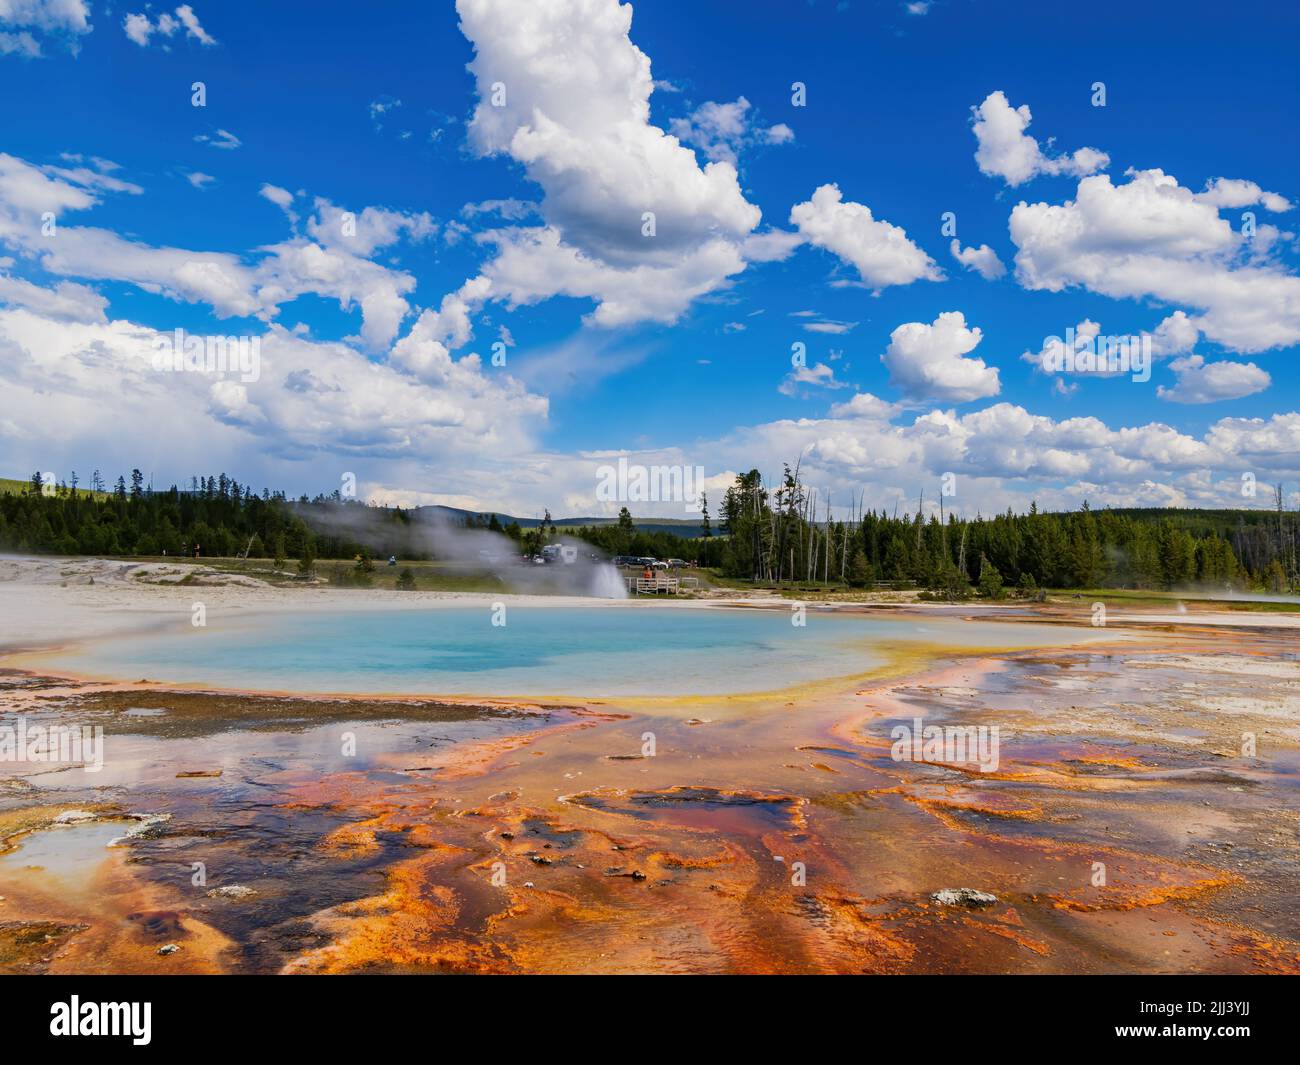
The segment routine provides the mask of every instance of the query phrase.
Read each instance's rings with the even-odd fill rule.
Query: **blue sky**
[[[294,492],[330,491],[354,471],[367,498],[563,514],[599,513],[594,469],[612,457],[703,467],[712,495],[739,469],[803,459],[810,483],[833,498],[889,507],[956,474],[958,508],[1095,504],[1241,505],[1241,479],[1300,480],[1297,104],[1296,14],[1268,5],[1085,5],[764,1],[753,5],[499,0],[347,8],[299,4],[102,5],[82,0],[25,0],[0,11],[0,351],[2,475],[141,468],[162,484],[217,470]],[[1152,379],[1046,375],[1021,356],[1089,321],[1104,335],[1153,336]],[[176,330],[260,338],[260,377],[160,373],[148,364],[153,337]],[[940,226],[952,211],[964,266]],[[806,345],[806,367],[791,367],[794,343]],[[493,343],[506,344],[505,366],[490,364]]]

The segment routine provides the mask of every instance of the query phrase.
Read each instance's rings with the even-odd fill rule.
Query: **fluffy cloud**
[[[75,52],[77,48],[77,38],[92,31],[88,0],[0,0],[0,55],[11,54],[34,59],[43,55],[41,37],[62,41]]]
[[[879,289],[892,285],[905,285],[917,280],[941,280],[943,275],[929,256],[910,240],[903,229],[888,222],[876,219],[867,205],[844,200],[838,185],[828,184],[817,188],[810,200],[795,205],[790,211],[790,221],[806,241],[830,251],[856,268],[863,282],[870,288]]]
[[[810,386],[822,388],[837,389],[848,387],[847,383],[837,380],[832,367],[823,363],[817,363],[811,366],[803,365],[795,367],[786,375],[778,386],[778,392],[788,396],[800,395],[800,386]]]
[[[774,229],[751,233],[741,245],[743,257],[749,262],[758,262],[781,261],[787,258],[804,243],[804,239],[800,233]]]
[[[1191,352],[1201,333],[1185,312],[1178,311],[1162,320],[1150,334],[1151,355],[1154,360]],[[1101,337],[1101,326],[1095,321],[1084,319],[1072,327],[1075,353],[1085,352],[1091,346],[1104,357],[1109,350],[1118,350],[1118,342],[1126,341],[1129,336],[1142,336],[1139,332],[1105,337]],[[1045,356],[1056,356],[1056,341],[1064,345],[1064,334],[1045,338],[1043,346],[1038,352],[1023,352],[1021,359],[1043,372]]]
[[[181,5],[175,9],[174,15],[164,12],[152,23],[147,13],[127,14],[124,20],[123,27],[127,38],[141,47],[147,47],[153,34],[170,39],[177,31],[183,29],[187,38],[193,39],[206,46],[216,45],[216,41],[203,27],[190,5]]]
[[[259,189],[259,195],[277,206],[290,215],[291,219],[296,218],[291,213],[292,205],[295,197],[293,193],[281,187],[265,182]]]
[[[43,246],[27,240],[25,249],[37,258],[42,268],[49,273],[95,280],[125,281],[177,301],[209,304],[220,317],[252,315],[270,310],[257,295],[254,271],[233,254],[195,251],[130,241],[102,228],[61,225],[56,238]]]
[[[1025,351],[1020,355],[1021,360],[1032,365],[1037,372],[1049,372],[1045,368],[1049,360],[1055,358],[1066,345],[1063,337],[1052,336],[1045,339],[1042,348],[1036,352]],[[1073,326],[1074,340],[1074,349],[1076,353],[1085,350],[1090,344],[1094,344],[1100,332],[1100,326],[1097,322],[1086,319]]]
[[[932,324],[917,322],[906,323],[893,330],[889,347],[880,359],[889,369],[891,382],[912,399],[926,399],[944,402],[963,402],[995,395],[1000,391],[998,370],[985,364],[982,359],[965,357],[980,343],[982,333],[978,327],[968,328],[962,313],[954,311],[940,314]]]
[[[461,214],[468,219],[483,215],[495,215],[508,221],[521,221],[536,213],[537,205],[517,198],[488,199],[477,203],[467,203],[461,209]]]
[[[1106,174],[1081,179],[1075,199],[1059,205],[1021,202],[1011,211],[1010,236],[1018,249],[1015,261],[1017,278],[1026,288],[1059,291],[1077,285],[1111,297],[1151,298],[1200,309],[1189,322],[1213,341],[1246,352],[1300,343],[1300,280],[1276,263],[1249,258],[1251,245],[1220,216],[1217,207],[1179,185],[1176,179],[1156,169],[1132,173],[1129,181],[1116,186]]]
[[[954,258],[968,270],[973,270],[987,280],[994,280],[1006,274],[1006,268],[994,250],[986,244],[980,246],[963,248],[958,240],[953,239],[950,245],[950,251]]]
[[[1160,387],[1157,391],[1160,398],[1174,402],[1188,404],[1201,404],[1240,398],[1262,391],[1271,385],[1271,376],[1253,363],[1243,363],[1224,360],[1208,363],[1199,355],[1191,355],[1171,361],[1170,366],[1177,376],[1177,383],[1173,388]]]
[[[147,47],[151,34],[156,30],[146,14],[128,13],[123,21],[123,28],[128,39],[142,47]],[[170,25],[172,16],[164,15]]]
[[[874,288],[943,277],[937,266],[897,227],[876,219],[865,205],[843,202],[835,185],[824,186],[790,213],[797,231],[756,231],[762,215],[740,190],[734,160],[741,147],[754,142],[783,143],[794,137],[788,126],[754,127],[749,101],[707,103],[673,124],[671,134],[650,123],[649,97],[655,86],[648,57],[629,39],[632,8],[615,0],[457,0],[462,29],[477,53],[471,65],[480,98],[468,128],[471,144],[482,154],[507,156],[523,166],[528,177],[542,188],[541,226],[503,228],[478,235],[479,242],[497,251],[481,272],[492,283],[487,297],[515,307],[563,295],[597,302],[587,321],[608,327],[644,321],[674,322],[698,299],[727,287],[750,263],[784,259],[805,242],[826,248],[858,268],[864,283]],[[704,166],[686,143],[699,146]]]
[[[653,261],[619,267],[590,256],[563,241],[559,229],[548,227],[496,230],[479,238],[495,247],[498,255],[483,268],[483,276],[491,281],[491,292],[512,307],[536,303],[557,296],[592,297],[598,304],[588,320],[597,325],[612,327],[650,320],[674,323],[694,300],[723,286],[729,278],[747,267],[738,245],[723,239],[710,240],[665,262]]]
[[[27,308],[54,319],[90,323],[106,321],[105,312],[107,300],[91,288],[71,282],[60,282],[52,288],[47,288],[16,278],[0,274],[0,305],[4,304]]]
[[[1104,168],[1109,164],[1109,158],[1104,152],[1087,147],[1076,150],[1072,155],[1049,157],[1043,153],[1038,141],[1026,132],[1031,120],[1031,112],[1026,104],[1013,109],[1001,90],[992,92],[978,107],[972,107],[973,128],[978,144],[975,158],[980,171],[986,175],[1000,177],[1014,188],[1040,175],[1066,175],[1083,176]]]
[[[48,168],[34,166],[19,158],[0,152],[0,239],[17,237],[20,227],[38,223],[41,215],[49,211],[57,216],[66,211],[84,210],[98,202],[94,191],[77,183],[51,176]]]
[[[1155,358],[1160,358],[1190,352],[1200,338],[1200,330],[1184,311],[1177,311],[1160,322],[1152,335],[1152,351]]]
[[[700,166],[694,152],[650,122],[649,98],[653,89],[649,59],[629,38],[632,8],[612,0],[458,0],[461,28],[476,50],[470,68],[476,79],[480,99],[468,128],[471,143],[481,154],[506,156],[518,162],[541,188],[543,227],[492,234],[500,258],[483,272],[493,280],[492,296],[517,305],[560,293],[597,300],[594,322],[611,325],[646,319],[672,321],[700,294],[719,288],[744,267],[739,245],[759,223],[761,212],[742,195],[734,165],[724,159]]]
[[[1266,472],[1282,472],[1294,474],[1300,466],[1300,412],[1275,413],[1269,419],[1255,418],[1249,419],[1231,418],[1223,419],[1213,425],[1207,435],[1207,442],[1221,453],[1241,460],[1240,469],[1259,468]]]
[[[37,58],[42,54],[40,45],[32,33],[25,31],[14,33],[0,31],[0,55],[17,55],[27,58]]]
[[[686,117],[673,119],[670,123],[670,130],[682,143],[695,145],[709,161],[725,161],[737,166],[739,153],[746,147],[754,143],[773,144],[788,143],[794,139],[794,132],[785,123],[767,127],[755,126],[750,118],[751,103],[742,96],[730,103],[706,102]]]
[[[369,255],[401,238],[422,239],[432,233],[432,222],[426,214],[408,215],[381,208],[367,208],[353,216],[351,227],[344,228],[342,211],[320,198],[306,228],[314,240],[302,235],[258,249],[256,262],[227,252],[205,252],[130,241],[107,229],[67,225],[62,215],[94,207],[100,191],[109,188],[138,192],[139,188],[96,171],[36,167],[14,157],[0,154],[0,244],[21,252],[50,274],[94,280],[124,281],[180,301],[208,304],[219,317],[255,315],[269,322],[282,305],[308,293],[336,299],[344,309],[359,308],[362,315],[361,337],[369,348],[378,351],[393,341],[410,309],[406,297],[415,287],[414,276],[371,261]],[[264,185],[262,194],[285,207],[293,200],[285,191]],[[57,235],[47,238],[42,232],[42,216],[49,211],[57,217]]]
[[[436,227],[428,212],[408,213],[384,208],[366,207],[360,212],[350,212],[336,206],[326,199],[318,197],[314,203],[316,214],[307,223],[307,233],[320,244],[327,247],[345,249],[353,254],[368,258],[378,250],[389,246],[404,238],[413,241],[427,240],[435,235]]]
[[[1046,336],[1039,352],[1022,352],[1021,360],[1031,364],[1037,372],[1052,374],[1066,367],[1068,372],[1091,378],[1137,376],[1142,380],[1149,379],[1151,361],[1190,349],[1198,334],[1192,329],[1190,337],[1183,335],[1183,319],[1172,316],[1160,324],[1155,333],[1147,334],[1141,332],[1102,334],[1100,324],[1086,318],[1059,335]],[[1057,393],[1068,394],[1078,389],[1077,381],[1067,385],[1065,378],[1058,376],[1054,386]]]
[[[1279,213],[1291,210],[1293,205],[1279,194],[1262,190],[1254,181],[1219,177],[1208,182],[1204,191],[1196,195],[1197,199],[1218,208],[1234,209],[1257,205],[1261,205],[1271,212]]]
[[[801,461],[801,479],[844,507],[864,491],[867,506],[914,506],[921,490],[935,487],[945,472],[957,474],[959,489],[950,506],[971,515],[1012,506],[1022,510],[1035,498],[1041,507],[1077,508],[1082,501],[1119,506],[1240,505],[1240,472],[1250,469],[1261,479],[1297,476],[1300,451],[1300,414],[1279,414],[1267,420],[1222,419],[1201,439],[1157,422],[1113,428],[1093,417],[1056,420],[1001,402],[960,416],[951,410],[933,409],[896,423],[901,409],[864,393],[831,408],[830,417],[789,419],[742,427],[685,448],[665,448],[655,452],[654,461],[702,464],[711,477],[715,470],[761,469],[771,481],[785,462]],[[575,497],[592,475],[579,456],[573,456],[574,478],[563,482]],[[555,462],[553,476],[568,477],[570,466]]]
[[[326,247],[301,237],[263,248],[267,255],[252,272],[252,294],[263,317],[272,317],[281,305],[308,293],[337,299],[342,308],[360,307],[362,315],[361,339],[374,351],[392,342],[410,309],[405,297],[415,288],[415,279],[409,274],[391,269],[337,247]]]
[[[1240,506],[1240,473],[1249,470],[1262,480],[1300,476],[1300,414],[1275,415],[1268,420],[1221,420],[1201,439],[1158,423],[1112,428],[1093,416],[1057,421],[1004,402],[959,416],[952,411],[932,410],[895,424],[900,409],[864,393],[846,403],[836,404],[828,417],[786,419],[739,427],[721,436],[682,447],[656,447],[629,455],[629,462],[705,467],[708,495],[715,500],[739,469],[760,468],[771,485],[785,463],[800,462],[803,485],[812,486],[842,514],[861,497],[867,507],[916,507],[919,489],[938,486],[945,472],[957,474],[958,493],[945,507],[971,515],[1029,506],[1075,508],[1086,499],[1094,506]],[[597,466],[611,459],[609,453],[535,454],[511,467],[512,487],[529,504],[575,515],[602,512],[594,496]],[[681,517],[681,505],[662,505],[642,512]],[[480,496],[459,505],[485,509],[490,503]]]
[[[184,26],[188,36],[197,40],[202,44],[209,45],[216,43],[207,33],[199,23],[198,19],[189,5],[182,5],[176,8],[176,16]]]
[[[290,465],[326,453],[360,470],[382,462],[414,479],[428,463],[461,469],[465,455],[493,456],[503,464],[529,452],[547,415],[548,401],[502,370],[486,369],[476,354],[452,355],[471,338],[470,310],[484,299],[491,281],[479,277],[445,299],[438,311],[425,311],[398,341],[415,278],[368,258],[378,251],[433,235],[430,216],[369,207],[350,215],[319,197],[299,229],[293,209],[300,197],[271,185],[261,191],[290,214],[293,236],[244,255],[151,245],[99,227],[72,225],[67,216],[93,209],[108,192],[143,192],[111,174],[111,163],[40,167],[0,153],[0,245],[16,254],[0,258],[0,385],[8,401],[0,426],[0,446],[19,464],[75,464],[92,450],[105,466],[156,465],[155,469],[239,467],[249,476],[303,479]],[[255,316],[270,324],[260,329],[260,377],[160,372],[153,367],[154,329],[108,316],[105,297],[68,277],[126,282],[172,299],[207,305],[216,317]],[[369,354],[350,341],[319,343],[272,323],[283,305],[307,294],[334,298],[361,311],[361,339]],[[56,276],[41,285],[10,274],[20,266]],[[43,233],[43,214],[54,213],[58,229]],[[222,331],[247,333],[247,326]]]
[[[849,401],[832,406],[830,413],[832,417],[854,420],[861,419],[872,421],[888,421],[898,414],[901,409],[899,405],[886,401],[868,392],[858,392]]]
[[[409,333],[396,344],[392,352],[391,361],[424,380],[448,381],[454,366],[450,352],[466,343],[472,334],[471,309],[482,301],[490,284],[485,278],[468,281],[459,291],[444,296],[439,310],[425,309]]]
[[[951,412],[935,410],[917,417],[909,426],[882,426],[876,431],[888,451],[903,449],[903,461],[935,476],[946,469],[983,479],[1034,478],[1043,483],[1080,478],[1096,482],[1134,482],[1191,470],[1213,463],[1218,456],[1207,445],[1159,423],[1113,430],[1096,418],[1075,418],[1058,422],[1009,403],[999,403],[960,417]],[[863,441],[865,457],[877,451],[877,441],[868,436]]]
[[[162,372],[153,368],[154,330],[128,321],[69,322],[24,309],[0,310],[0,381],[7,397],[6,428],[0,428],[6,453],[17,451],[31,460],[55,447],[70,457],[91,454],[135,465],[154,455],[171,470],[185,460],[206,469],[216,460],[243,467],[258,466],[260,454],[296,461],[318,455],[458,464],[468,454],[494,454],[503,459],[530,448],[547,412],[547,402],[505,374],[486,374],[475,355],[456,360],[446,355],[417,378],[395,364],[371,361],[345,343],[314,343],[275,326],[260,337],[260,377],[248,382],[236,374]],[[65,440],[56,443],[47,432],[54,423]],[[338,481],[334,472],[322,480]]]
[[[470,355],[455,360],[447,349],[469,336],[468,309],[478,294],[463,290],[423,315],[383,362],[374,362],[345,344],[312,342],[274,326],[261,337],[261,377],[252,383],[200,374],[160,373],[152,369],[153,330],[125,321],[58,321],[43,310],[0,309],[0,383],[9,402],[0,425],[0,445],[21,468],[71,469],[92,452],[104,469],[240,469],[241,479],[277,485],[287,477],[316,484],[329,491],[341,470],[356,470],[366,483],[419,484],[436,467],[439,496],[407,502],[451,502],[477,509],[551,506],[572,514],[594,512],[595,468],[609,456],[537,452],[535,435],[546,416],[547,401]],[[1113,428],[1094,417],[1056,421],[1003,402],[959,416],[951,410],[930,409],[897,424],[902,407],[860,392],[822,418],[783,420],[737,428],[685,448],[662,448],[635,459],[705,465],[710,497],[738,470],[756,467],[777,474],[781,462],[802,456],[804,480],[844,505],[864,490],[871,505],[914,501],[919,490],[951,470],[961,478],[958,499],[969,512],[1012,506],[1077,506],[1082,499],[1117,505],[1231,502],[1215,472],[1232,481],[1244,469],[1269,478],[1295,477],[1300,447],[1300,415],[1291,412],[1266,419],[1223,419],[1202,440],[1159,423]]]
[[[693,153],[649,121],[650,59],[629,40],[632,7],[609,0],[457,0],[462,29],[477,51],[470,67],[477,80],[480,99],[469,127],[471,142],[483,153],[509,155],[543,188],[542,216],[582,253],[617,264],[640,263],[647,257],[692,248],[718,234],[739,240],[757,225],[761,213],[741,195],[734,167],[724,161],[700,167]],[[657,213],[656,238],[642,236],[644,211]]]

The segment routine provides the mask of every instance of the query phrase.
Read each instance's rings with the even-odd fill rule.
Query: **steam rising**
[[[522,558],[519,545],[506,535],[485,529],[468,528],[454,523],[439,511],[412,511],[409,524],[396,523],[371,507],[349,504],[330,504],[299,509],[299,513],[316,534],[353,540],[380,555],[391,550],[403,556],[425,555],[463,567],[465,571],[486,573],[498,579],[506,591],[534,594],[574,595],[611,599],[627,598],[626,587],[616,568],[593,545],[566,537],[551,542],[574,547],[577,557],[575,562],[540,565]]]

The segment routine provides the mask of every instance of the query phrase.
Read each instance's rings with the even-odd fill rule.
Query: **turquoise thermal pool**
[[[837,677],[867,673],[887,662],[886,645],[909,643],[952,647],[1020,649],[1079,642],[1080,630],[1025,623],[972,622],[954,618],[877,617],[808,611],[803,626],[792,624],[792,610],[620,606],[580,607],[509,607],[503,624],[493,625],[494,611],[486,605],[403,609],[341,609],[265,613],[229,619],[209,617],[207,627],[191,627],[188,613],[174,623],[119,637],[98,640],[54,654],[49,663],[61,671],[93,677],[260,691],[322,693],[536,697],[575,696],[591,697],[721,695],[784,689]]]

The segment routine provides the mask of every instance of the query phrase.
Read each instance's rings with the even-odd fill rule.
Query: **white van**
[[[576,546],[564,544],[550,544],[542,548],[541,557],[545,563],[557,563],[572,564],[576,563],[578,555]]]

